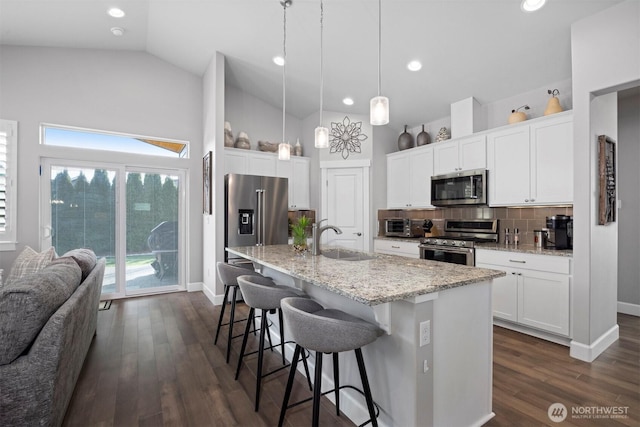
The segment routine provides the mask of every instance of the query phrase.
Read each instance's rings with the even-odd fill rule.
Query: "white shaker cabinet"
[[[428,146],[423,146],[387,155],[387,208],[422,208],[431,207],[431,177],[433,173],[433,148]]]
[[[309,194],[310,178],[310,159],[305,157],[298,157],[292,156],[290,160],[278,160],[277,165],[277,176],[284,177],[289,179],[288,185],[289,197],[289,210],[305,210],[310,208],[310,198]]]
[[[289,204],[289,209],[294,210],[303,210],[310,209],[310,159],[307,157],[299,157],[293,156],[287,161],[278,159],[276,154],[264,152],[231,148],[224,148],[224,168],[225,174],[232,173],[268,176],[275,176],[288,178]]]
[[[390,255],[394,255],[417,259],[420,257],[419,242],[417,240],[404,241],[384,239],[374,239],[374,252]]]
[[[434,153],[434,175],[438,175],[467,170],[482,169],[486,169],[486,139],[485,135],[475,135],[477,136],[466,137],[450,141],[436,143],[433,147]]]
[[[546,117],[533,120],[530,124],[516,124],[487,134],[487,167],[489,171],[489,206],[514,206],[568,204],[573,203],[573,126],[571,112],[565,112],[556,117]]]
[[[508,275],[493,280],[493,317],[566,337],[570,337],[570,304],[571,258],[567,257],[487,250],[477,249],[476,254],[476,266],[480,267],[505,271]]]

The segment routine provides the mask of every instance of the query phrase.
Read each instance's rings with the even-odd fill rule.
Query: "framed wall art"
[[[616,221],[616,151],[615,142],[604,134],[598,137],[598,155],[599,177],[599,215],[598,225],[604,225]]]
[[[203,157],[203,214],[212,215],[212,184],[212,152],[210,151]]]

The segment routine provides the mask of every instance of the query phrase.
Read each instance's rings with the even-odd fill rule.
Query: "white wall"
[[[258,140],[279,143],[282,139],[282,109],[273,106],[252,95],[232,86],[226,85],[224,103],[225,109],[225,121],[229,121],[235,140],[241,131],[247,133],[251,142],[251,150],[258,150]],[[302,121],[288,113],[285,122],[286,131],[285,136],[290,144],[294,145],[299,137],[301,145],[306,145],[310,141],[313,145],[313,132],[310,136],[302,133]],[[308,150],[303,149],[303,155],[307,155]]]
[[[0,268],[8,269],[25,244],[39,249],[39,185],[38,168],[41,156],[64,157],[64,149],[39,145],[39,126],[42,122],[190,141],[191,159],[158,158],[153,160],[153,166],[183,168],[196,173],[188,172],[188,200],[194,203],[188,210],[189,255],[187,282],[201,282],[202,261],[200,255],[202,240],[200,214],[201,206],[202,87],[200,78],[165,62],[147,53],[120,51],[0,46],[0,117],[19,121],[18,160],[18,251],[0,253]],[[121,159],[122,154],[97,152],[83,153],[84,159],[109,162]],[[149,158],[131,155],[130,161],[139,165],[149,165]]]
[[[203,214],[202,219],[202,228],[203,236],[201,249],[202,257],[203,292],[212,302],[221,303],[222,296],[216,302],[216,295],[223,295],[223,286],[219,281],[216,266],[216,261],[224,261],[224,168],[223,164],[224,134],[224,107],[225,99],[224,70],[225,60],[223,55],[217,52],[212,58],[203,77],[203,103],[202,110],[204,138],[202,156],[210,151],[213,157],[212,184],[212,215]]]
[[[617,131],[612,129],[606,108],[616,108],[605,95],[598,100],[596,96],[614,92],[624,87],[635,85],[640,78],[640,4],[636,1],[630,0],[584,19],[572,25],[572,70],[574,125],[574,264],[572,317],[573,337],[570,355],[589,362],[594,359],[617,338],[616,312],[617,240],[618,230],[616,225],[604,226],[597,225],[596,209],[598,188],[595,184],[597,169],[596,139],[598,132],[609,133],[615,138]],[[610,253],[602,248],[615,248]]]
[[[640,171],[639,167],[640,163],[640,89],[636,88],[632,95],[619,98],[618,103],[618,184],[618,197],[621,203],[619,211],[618,256],[618,310],[640,315]]]

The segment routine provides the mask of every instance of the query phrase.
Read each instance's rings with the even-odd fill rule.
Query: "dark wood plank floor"
[[[64,422],[65,426],[276,426],[287,373],[285,369],[263,381],[263,394],[259,413],[253,411],[256,358],[248,358],[238,381],[233,380],[240,340],[235,340],[230,365],[225,364],[226,327],[216,347],[212,342],[219,312],[201,292],[169,294],[114,301],[110,309],[99,312],[98,330],[78,382]],[[638,426],[640,422],[640,318],[619,315],[621,338],[594,362],[589,364],[570,358],[567,348],[500,328],[494,327],[494,391],[493,408],[496,415],[486,426],[573,425],[583,426],[618,425]],[[571,411],[573,406],[627,407],[627,418],[607,419],[574,419],[570,414],[562,425],[551,422],[547,415],[548,406],[556,402],[563,403]],[[321,426],[353,426],[347,418],[336,416],[332,404],[326,399],[321,408]],[[311,405],[305,404],[290,410],[287,415],[286,426],[310,425]],[[294,400],[309,396],[304,377],[299,375]],[[269,370],[280,365],[279,354],[267,352],[265,360]]]

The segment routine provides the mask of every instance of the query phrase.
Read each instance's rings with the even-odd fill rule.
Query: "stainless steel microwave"
[[[476,205],[487,205],[487,176],[488,174],[486,169],[475,169],[431,177],[431,201],[432,205],[437,206]]]

